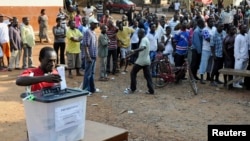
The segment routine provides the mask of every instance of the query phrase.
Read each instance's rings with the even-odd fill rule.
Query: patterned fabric
[[[108,35],[110,41],[108,47],[109,50],[113,50],[117,49],[117,37],[116,39],[117,28],[115,27],[111,28],[110,27],[107,31],[107,35]]]
[[[215,51],[215,56],[218,57],[223,57],[223,41],[226,35],[225,31],[223,31],[220,33],[219,34],[217,30],[214,35],[210,41],[210,46],[213,47],[214,47]]]
[[[187,31],[180,31],[177,35],[176,33],[174,38],[177,43],[176,48],[176,53],[180,55],[184,55],[187,54],[188,47],[189,43],[189,32]]]
[[[98,48],[97,43],[97,37],[95,33],[95,32],[90,29],[88,29],[85,34],[84,37],[84,43],[83,41],[84,46],[88,48],[89,53],[90,57],[97,57],[97,46]]]

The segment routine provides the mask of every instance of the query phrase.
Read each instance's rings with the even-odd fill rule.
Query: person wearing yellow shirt
[[[122,22],[118,22],[118,27],[119,29],[117,33],[118,47],[120,47],[120,53],[121,57],[120,64],[120,68],[121,70],[125,63],[125,60],[127,52],[130,50],[130,40],[131,36],[134,32],[134,29],[130,28],[132,27],[123,26],[123,23]]]
[[[66,33],[67,43],[66,49],[67,61],[69,76],[67,77],[72,78],[73,78],[71,70],[74,69],[76,69],[76,75],[78,76],[82,76],[81,72],[80,74],[81,62],[81,57],[80,42],[82,41],[83,37],[82,33],[76,28],[75,27],[75,21],[71,20],[69,22],[69,28]]]
[[[23,45],[23,51],[24,49],[23,56],[23,64],[22,68],[25,69],[30,68],[34,68],[33,63],[33,48],[35,45],[35,35],[33,29],[33,28],[29,23],[29,18],[27,17],[23,17],[23,25],[21,27],[21,37]],[[27,63],[27,57],[28,59],[28,66]]]

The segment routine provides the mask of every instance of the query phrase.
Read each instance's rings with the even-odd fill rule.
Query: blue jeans
[[[90,62],[88,62],[85,58],[85,72],[83,80],[83,90],[86,90],[93,93],[93,92],[97,91],[96,90],[94,82],[95,72],[96,62],[96,58],[94,57],[90,58],[93,60]]]
[[[154,62],[157,52],[155,51],[150,51],[149,55],[150,55],[151,64],[153,62]],[[156,75],[156,68],[155,67],[151,68],[150,72],[151,70],[151,74],[154,78]]]
[[[210,63],[209,64],[210,57],[212,60],[211,51],[203,50],[202,49],[201,60],[199,68],[199,74],[205,74],[207,71],[208,65],[213,65]],[[208,66],[210,67],[212,66]]]

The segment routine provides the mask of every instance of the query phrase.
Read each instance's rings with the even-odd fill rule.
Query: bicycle
[[[178,67],[175,66],[170,63],[167,56],[171,54],[164,54],[163,57],[151,63],[150,69],[153,70],[152,79],[153,83],[156,88],[161,88],[166,86],[167,84],[172,83],[178,83],[185,75],[188,71],[189,78],[189,82],[191,86],[193,92],[196,96],[198,93],[198,88],[196,84],[196,80],[195,80],[190,68],[188,60],[186,59],[182,66]]]

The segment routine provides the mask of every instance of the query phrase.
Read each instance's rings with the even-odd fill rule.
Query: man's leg
[[[79,53],[77,54],[75,54],[75,61],[76,75],[79,76],[84,76],[80,73],[81,63],[81,54]]]
[[[20,65],[19,65],[21,58],[22,53],[22,49],[19,49],[16,57],[15,65],[15,69],[20,69]]]
[[[117,49],[113,50],[112,51],[112,56],[111,54],[112,58],[112,64],[113,62],[112,70],[112,74],[115,74],[117,70],[117,66],[118,68],[117,63],[117,59],[118,61],[117,56]]]
[[[65,54],[67,55],[67,60],[68,72],[68,76],[69,78],[73,78],[72,73],[72,69],[75,68],[75,63],[74,65],[75,61],[74,58],[74,54],[70,53]]]
[[[59,56],[58,52],[59,48],[59,43],[55,42],[53,45],[53,47],[57,55],[56,65],[57,64],[59,63]]]
[[[143,69],[144,76],[147,81],[148,92],[151,94],[154,94],[153,84],[152,79],[150,72],[150,66],[144,66]]]
[[[218,68],[219,63],[218,65],[219,62],[217,58],[215,61],[214,59],[213,69],[211,75],[211,84],[209,85],[213,86],[217,86],[217,84],[214,80],[214,76],[216,75]]]
[[[29,68],[35,67],[33,65],[33,55],[32,57],[33,53],[33,47],[27,47],[28,51],[28,64]]]
[[[14,69],[15,65],[16,58],[18,53],[18,50],[13,50],[11,53],[10,62],[8,67],[8,71],[12,71]]]
[[[142,67],[136,64],[135,63],[131,71],[130,76],[131,81],[130,86],[131,91],[134,92],[136,89],[137,81],[136,80],[137,74]]]
[[[60,64],[65,64],[65,48],[66,44],[64,43],[60,43]]]
[[[240,60],[236,59],[235,61],[235,65],[234,69],[238,70],[242,70],[243,64],[243,59],[238,59]],[[239,81],[233,83],[233,87],[242,88],[242,87],[239,83],[241,82]],[[234,76],[234,78],[235,78],[240,76]]]
[[[2,46],[2,50],[4,54],[6,56],[7,62],[7,64],[9,67],[11,54],[10,50],[10,46],[9,42],[5,42],[7,43],[3,43]]]
[[[199,65],[197,65],[199,62],[198,57],[199,59],[199,56],[197,50],[193,49],[192,52],[192,58],[190,66],[191,66],[191,70],[193,75],[196,80],[200,80],[199,79],[197,75],[197,66]]]
[[[28,47],[24,46],[23,49],[23,64],[22,68],[24,69],[28,68],[27,62],[28,52]]]

